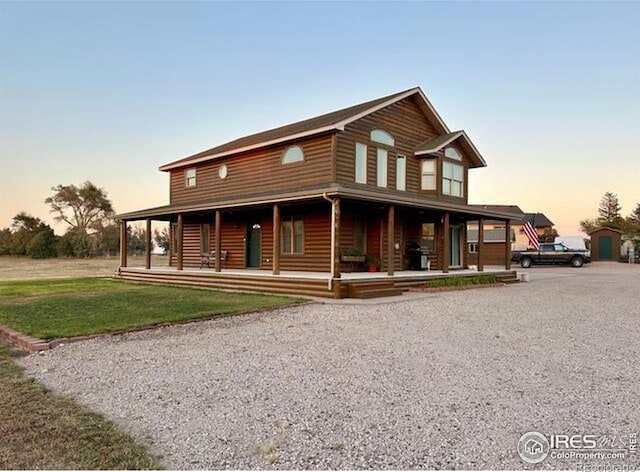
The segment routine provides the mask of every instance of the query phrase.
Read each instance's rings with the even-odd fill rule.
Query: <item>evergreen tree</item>
[[[602,198],[600,204],[598,212],[599,214],[599,220],[602,222],[610,222],[615,220],[621,218],[620,211],[621,211],[621,207],[619,203],[617,195],[611,192],[606,192]]]

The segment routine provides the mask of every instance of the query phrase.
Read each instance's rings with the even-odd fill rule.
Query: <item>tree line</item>
[[[633,237],[640,237],[640,203],[637,203],[633,211],[626,217],[622,217],[622,208],[619,202],[617,195],[611,192],[606,192],[601,199],[598,209],[598,217],[580,221],[580,227],[583,232],[589,233],[600,227],[606,227],[616,229],[622,231],[625,235]]]
[[[87,258],[95,256],[110,256],[119,254],[119,227],[114,219],[115,211],[106,191],[87,180],[83,185],[59,185],[51,188],[53,194],[44,200],[57,222],[65,222],[68,226],[63,236],[56,236],[51,227],[39,218],[23,211],[14,216],[9,227],[0,229],[0,255],[29,256],[33,258],[68,257]],[[128,251],[135,255],[144,254],[146,247],[145,230],[129,225],[127,229],[128,235]],[[168,231],[165,227],[162,231],[155,230],[153,238],[157,246],[167,253],[169,245]]]

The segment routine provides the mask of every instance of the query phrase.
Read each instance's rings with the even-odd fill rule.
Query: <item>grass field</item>
[[[13,362],[8,348],[0,343],[0,409],[0,470],[23,469],[155,469],[160,467],[155,459],[129,437],[118,432],[114,424],[80,406],[73,401],[53,394],[38,383],[23,376],[22,369]]]
[[[104,333],[165,323],[260,309],[265,309],[303,301],[303,299],[272,295],[228,292],[190,288],[143,284],[100,278],[71,278],[67,279],[4,281],[0,282],[0,324],[5,324],[21,332],[43,339],[50,339]]]
[[[26,257],[0,256],[0,280],[46,279],[67,277],[106,276],[113,275],[120,262],[118,257],[99,257],[88,259],[54,258],[48,259],[33,259]],[[144,256],[129,256],[128,260],[129,266],[144,265]],[[168,257],[152,255],[152,265],[168,265]]]

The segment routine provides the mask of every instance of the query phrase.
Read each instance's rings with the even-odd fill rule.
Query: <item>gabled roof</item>
[[[418,86],[404,91],[315,117],[237,139],[188,157],[163,165],[159,169],[164,171],[242,152],[252,150],[301,138],[344,129],[346,125],[365,116],[408,97],[417,96],[419,105],[437,132],[447,134],[451,132]]]
[[[600,226],[588,232],[589,235],[602,230],[608,230],[622,234],[624,232],[618,229],[605,226]]]
[[[476,166],[486,166],[486,162],[470,139],[469,138],[464,130],[459,130],[434,137],[416,146],[414,152],[416,156],[428,155],[438,152],[451,143],[461,138],[463,145],[466,149],[467,153],[471,156],[473,161],[475,161]]]
[[[524,215],[525,219],[531,223],[535,227],[539,227],[552,226],[555,224],[550,220],[542,213],[533,212],[535,213],[525,213]]]

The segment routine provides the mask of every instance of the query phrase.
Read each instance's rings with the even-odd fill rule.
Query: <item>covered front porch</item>
[[[374,201],[323,193],[319,196],[290,201],[258,202],[244,206],[220,206],[216,208],[179,209],[123,215],[121,222],[121,260],[118,276],[128,279],[218,287],[306,294],[339,298],[353,295],[349,287],[369,285],[384,293],[392,294],[414,282],[420,284],[429,278],[445,276],[450,273],[461,276],[486,272],[481,246],[470,248],[466,237],[468,221],[478,221],[481,233],[485,216],[496,220],[496,214],[485,215],[480,208],[467,205],[413,205]],[[151,225],[153,219],[168,221],[171,229],[169,267],[151,267]],[[146,257],[144,267],[128,267],[127,246],[127,222],[142,219],[146,220]],[[510,245],[506,244],[504,258],[504,268],[492,269],[498,273],[510,270]],[[477,251],[477,264],[468,265],[469,250]],[[505,217],[505,234],[510,235],[510,221]]]

